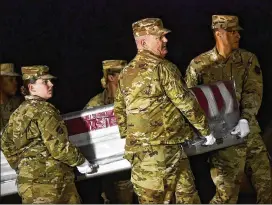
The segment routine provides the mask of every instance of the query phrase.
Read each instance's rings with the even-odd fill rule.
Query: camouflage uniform
[[[102,191],[103,191],[102,195],[101,195],[104,200],[105,203],[113,203],[128,204],[132,204],[133,202],[133,187],[130,180],[126,180],[124,179],[130,178],[130,176],[126,174],[128,173],[123,173],[120,177],[124,180],[118,181],[117,182],[114,178],[113,180],[113,175],[105,176],[102,179]],[[106,80],[108,73],[114,73],[112,72],[120,73],[120,72],[124,67],[127,63],[126,61],[122,60],[106,60],[102,62],[103,66],[103,70],[104,76],[101,80],[102,85],[105,89],[106,87]],[[106,105],[114,103],[114,98],[110,97],[109,91],[106,88],[102,93],[100,93],[91,99],[90,100],[84,108],[84,109],[93,108],[93,107]]]
[[[107,105],[107,104],[111,104],[114,102],[106,103],[110,101],[107,99],[110,99],[106,96],[108,96],[107,91],[105,88],[103,92],[96,95],[95,97],[91,98],[84,108],[85,109],[94,108],[92,107]]]
[[[194,178],[191,172],[187,157],[180,144],[187,139],[192,139],[193,135],[193,131],[188,123],[186,123],[186,118],[200,131],[203,136],[211,134],[205,117],[202,110],[194,97],[181,79],[182,77],[177,67],[172,63],[165,59],[161,58],[146,50],[141,50],[136,56],[121,72],[119,78],[119,86],[117,90],[114,106],[114,110],[118,123],[120,134],[126,138],[125,153],[125,158],[132,164],[132,174],[131,179],[134,186],[134,190],[138,196],[140,203],[169,203],[173,195],[176,194],[176,203],[201,203],[194,185]],[[147,35],[151,34],[160,35],[170,31],[165,29],[160,19],[148,18],[139,21],[133,24],[134,36]]]
[[[0,132],[8,122],[10,116],[15,109],[20,105],[23,100],[23,99],[17,96],[12,96],[7,102],[3,104],[0,104]],[[6,63],[4,64],[0,64],[0,76],[19,76],[19,74],[15,73],[14,70],[14,65],[12,64]]]
[[[67,129],[61,117],[59,112],[54,106],[38,96],[26,96],[24,101],[14,112],[11,116],[8,125],[4,131],[1,141],[1,148],[7,160],[12,168],[16,170],[17,174],[17,182],[19,194],[22,198],[23,203],[80,203],[80,199],[75,186],[74,181],[73,167],[80,165],[85,161],[85,157],[68,141],[68,134]],[[50,79],[54,77],[48,73],[48,67],[42,66],[22,67],[23,80],[32,78],[37,79],[37,78]]]
[[[0,104],[0,114],[1,112],[0,121],[0,132],[8,122],[9,119],[11,114],[12,114],[15,109],[19,107],[19,106],[22,102],[22,98],[21,98],[17,96],[13,96],[13,97],[9,99],[6,103],[2,104]]]
[[[110,92],[107,89],[107,83],[106,81],[107,77],[109,74],[120,73],[120,72],[124,67],[127,63],[127,61],[123,60],[106,60],[102,62],[103,70],[103,77],[101,80],[101,84],[104,89],[104,91],[95,96],[96,97],[91,98],[84,108],[85,109],[91,108],[93,107],[111,104],[115,103],[114,102],[114,96],[112,96]]]
[[[210,155],[211,171],[211,176],[216,186],[216,194],[210,203],[236,203],[243,172],[245,167],[245,172],[251,179],[257,193],[257,203],[271,203],[271,178],[270,167],[266,148],[260,135],[260,128],[256,118],[262,100],[263,86],[261,69],[257,58],[254,54],[243,49],[235,49],[228,58],[224,59],[217,51],[216,47],[211,50],[193,59],[187,69],[186,76],[186,81],[189,88],[201,84],[209,84],[221,80],[234,80],[236,85],[236,94],[237,98],[240,103],[241,119],[245,119],[249,122],[250,132],[246,139],[246,145],[235,146],[220,150]],[[238,24],[238,18],[234,16],[222,16],[214,15],[212,29],[221,28],[231,30],[240,30],[241,28]]]

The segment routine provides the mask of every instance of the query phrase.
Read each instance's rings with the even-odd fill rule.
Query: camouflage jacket
[[[189,88],[201,84],[207,84],[215,82],[221,80],[232,80],[235,82],[236,90],[236,95],[238,100],[240,104],[241,118],[247,119],[249,121],[251,132],[260,132],[260,128],[256,119],[256,116],[260,107],[262,100],[263,86],[262,75],[259,63],[257,58],[254,54],[243,49],[238,49],[232,52],[229,58],[225,59],[218,53],[216,47],[206,53],[204,53],[192,60],[186,71],[186,82]]]
[[[94,97],[90,99],[86,106],[85,105],[84,109],[92,108],[98,106],[106,105],[108,104],[112,104],[114,101],[114,99],[108,98],[108,94],[106,89],[103,89],[105,90],[101,93],[100,93]]]
[[[16,109],[17,109],[22,102],[24,100],[21,97],[15,96],[10,99],[4,104],[0,104],[0,132],[8,122],[9,119],[11,115],[14,111]]]
[[[160,58],[147,51],[141,51],[136,56],[121,72],[119,78],[119,84],[115,98],[114,109],[118,124],[121,136],[126,137],[126,150],[132,149],[137,145],[143,146],[147,145],[170,144],[177,144],[182,142],[187,139],[192,139],[193,135],[192,129],[186,121],[186,117],[203,135],[207,135],[211,133],[206,119],[203,112],[195,98],[187,88],[177,67],[172,63],[165,59]]]
[[[4,131],[1,140],[1,148],[5,156],[11,167],[17,171],[18,177],[17,176],[18,183],[29,183],[33,182],[40,183],[62,183],[74,181],[73,167],[82,164],[86,158],[68,141],[68,136],[67,129],[57,109],[51,104],[38,97],[32,96],[26,96],[26,100],[19,107],[11,116],[8,124]]]

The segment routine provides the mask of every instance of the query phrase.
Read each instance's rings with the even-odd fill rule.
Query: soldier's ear
[[[36,91],[34,85],[34,84],[29,83],[28,86],[29,92],[31,93]]]
[[[221,36],[222,36],[220,31],[218,30],[215,31],[215,35],[217,38],[221,38]]]
[[[114,81],[114,76],[113,75],[109,75],[106,77],[109,79],[107,80],[111,82]]]
[[[144,47],[146,46],[146,39],[144,38],[143,37],[140,41],[141,46]]]

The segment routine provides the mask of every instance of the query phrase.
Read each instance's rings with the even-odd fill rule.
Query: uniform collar
[[[156,55],[151,52],[147,50],[140,50],[139,52],[138,50],[138,55],[146,57],[158,59],[158,60],[165,59],[161,57],[157,55]]]
[[[32,95],[26,95],[25,98],[27,100],[35,100],[46,101],[46,100],[38,96]]]
[[[242,60],[240,53],[240,51],[241,50],[237,49],[231,52],[230,56],[229,57],[225,59],[224,57],[220,55],[215,46],[212,50],[211,60],[214,61],[219,62],[226,63],[230,60],[234,63],[241,62]]]

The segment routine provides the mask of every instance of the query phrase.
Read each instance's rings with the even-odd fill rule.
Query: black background
[[[102,75],[102,68],[101,61],[107,59],[123,59],[130,60],[136,55],[136,48],[133,38],[131,24],[139,19],[149,17],[158,17],[162,19],[166,28],[172,29],[172,33],[167,36],[169,41],[168,45],[169,51],[167,58],[177,64],[183,74],[191,59],[213,47],[214,43],[210,27],[212,14],[233,14],[239,16],[240,23],[244,30],[241,34],[241,47],[255,53],[259,59],[264,78],[264,96],[262,106],[258,117],[263,128],[271,118],[272,108],[271,109],[272,99],[270,93],[272,89],[271,54],[272,40],[272,1],[256,0],[242,0],[238,1],[230,0],[225,1],[205,0],[191,0],[187,1],[179,0],[70,0],[63,1],[49,0],[27,0],[23,1],[7,0],[0,0],[0,62],[10,62],[15,63],[17,72],[24,65],[45,64],[49,66],[52,73],[59,78],[55,83],[55,95],[51,100],[61,112],[65,113],[82,109],[89,99],[101,91],[100,79]]]

